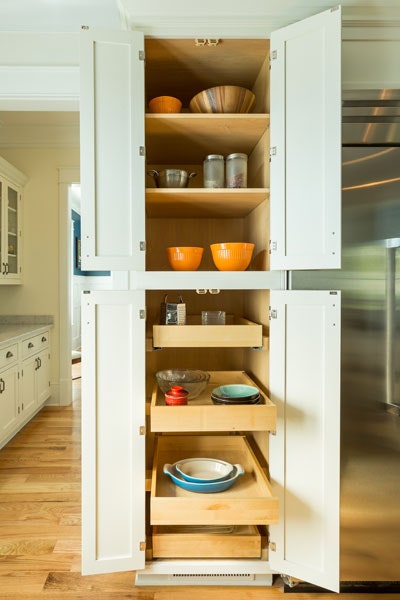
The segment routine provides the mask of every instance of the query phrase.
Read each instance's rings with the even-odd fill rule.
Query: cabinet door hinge
[[[139,50],[139,60],[144,61],[145,61],[145,51],[143,50]]]
[[[277,319],[277,310],[270,307],[269,310],[269,320],[273,319]]]
[[[143,309],[139,310],[139,318],[142,319],[146,319],[146,309]]]
[[[272,251],[273,252],[276,252],[277,250],[277,241],[274,241],[270,240],[270,255]]]
[[[145,551],[146,549],[146,543],[145,541],[141,541],[139,547],[140,547],[140,551]]]
[[[146,435],[146,427],[144,426],[140,426],[139,429],[139,434],[142,435]]]
[[[139,247],[140,249],[140,251],[146,251],[146,242],[144,241],[140,241]]]
[[[144,146],[139,146],[139,156],[144,156],[146,155],[145,148]]]
[[[276,549],[276,543],[271,541],[270,543],[269,541],[269,547],[270,551],[274,551],[275,553]]]
[[[277,58],[277,50],[272,50],[270,54],[270,58],[271,62],[272,60],[276,60]]]
[[[274,146],[270,148],[270,157],[278,155],[277,154],[277,148],[278,147]]]

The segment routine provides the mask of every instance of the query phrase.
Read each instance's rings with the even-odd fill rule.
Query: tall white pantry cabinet
[[[340,268],[341,74],[341,13],[338,7],[275,32],[270,40],[226,38],[214,44],[195,45],[195,40],[144,38],[143,32],[82,32],[81,72],[82,267],[120,272],[114,290],[88,293],[83,296],[83,574],[136,570],[138,583],[170,585],[189,583],[261,585],[270,583],[272,573],[281,573],[338,591],[339,582],[339,378],[340,294],[334,291],[298,291],[286,289],[290,269]],[[264,392],[265,405],[226,408],[196,402],[186,407],[164,407],[155,382],[155,371],[173,367],[200,368],[211,372],[213,384],[250,377]],[[204,77],[203,88],[232,81],[253,88],[257,98],[254,112],[247,115],[190,114],[154,115],[145,113],[145,101],[156,95],[193,96],[200,89],[191,89],[191,74],[197,70]],[[212,456],[244,464],[247,473],[230,490],[217,494],[195,494],[179,490],[162,472],[163,463],[198,455]],[[249,156],[249,188],[237,190],[206,190],[201,187],[203,157],[209,153],[226,153],[244,150]],[[254,241],[256,253],[250,270],[243,272],[218,272],[211,262],[208,245],[220,241]],[[196,272],[173,272],[166,263],[165,247],[172,245],[201,245],[205,248],[202,266]],[[156,189],[146,170],[171,166],[197,171],[197,182],[187,189]],[[183,295],[187,306],[188,326],[159,326],[159,306],[165,296]],[[195,323],[203,308],[220,308],[235,316],[220,334]]]

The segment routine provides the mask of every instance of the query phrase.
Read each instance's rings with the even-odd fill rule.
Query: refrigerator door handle
[[[396,247],[386,247],[386,304],[385,327],[385,346],[386,362],[385,371],[385,402],[388,410],[400,415],[400,404],[395,401],[395,339],[396,317]]]

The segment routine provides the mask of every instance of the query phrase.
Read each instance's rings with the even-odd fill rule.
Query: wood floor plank
[[[44,502],[40,503],[34,502],[19,502],[0,502],[0,526],[5,525],[15,526],[22,525],[39,525],[46,526],[50,523],[58,523],[67,525],[79,524],[81,519],[81,502]]]

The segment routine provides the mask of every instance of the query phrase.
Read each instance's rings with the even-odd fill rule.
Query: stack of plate
[[[231,384],[227,385],[223,385],[213,389],[211,394],[211,398],[214,404],[227,405],[252,404],[257,404],[262,403],[262,397],[258,388],[254,386],[239,384]]]
[[[199,493],[211,493],[224,491],[232,486],[240,475],[244,475],[244,468],[239,464],[231,464],[222,460],[207,458],[190,458],[171,464],[165,464],[162,471],[169,476],[176,485],[186,490]]]

